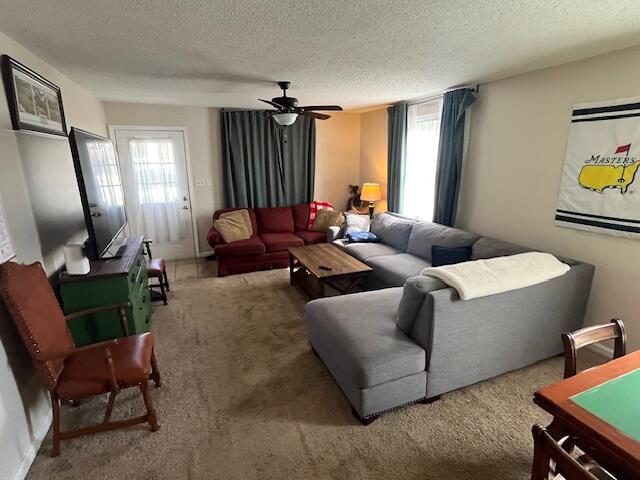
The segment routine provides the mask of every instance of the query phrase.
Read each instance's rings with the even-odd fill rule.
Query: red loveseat
[[[225,243],[220,233],[213,226],[208,232],[208,243],[213,247],[218,258],[219,276],[224,276],[261,270],[287,267],[289,263],[288,248],[292,246],[326,242],[326,233],[308,230],[309,213],[310,209],[309,204],[301,204],[291,207],[282,207],[247,209],[252,223],[253,231],[253,236],[247,240]],[[241,209],[237,208],[217,210],[213,215],[214,222],[223,213]]]

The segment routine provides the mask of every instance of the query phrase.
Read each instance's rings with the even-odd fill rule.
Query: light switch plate
[[[195,181],[195,187],[205,187],[206,183],[206,180],[203,178],[197,178]]]

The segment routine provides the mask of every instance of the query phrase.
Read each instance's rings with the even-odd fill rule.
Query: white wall
[[[51,274],[62,265],[61,247],[65,239],[59,236],[59,242],[41,241],[40,234],[53,226],[42,223],[42,212],[32,207],[46,204],[46,199],[55,195],[58,180],[55,175],[62,171],[73,171],[67,140],[13,132],[7,105],[3,94],[0,103],[0,191],[18,262],[43,261],[47,272]],[[29,357],[6,311],[0,306],[0,479],[10,479],[27,474],[21,467],[28,467],[38,445],[38,432],[42,435],[49,429],[49,398],[36,375]],[[101,102],[65,77],[52,67],[0,32],[0,53],[5,53],[32,68],[61,88],[68,126],[76,126],[101,134],[106,134],[106,123]],[[68,207],[60,205],[63,210]]]
[[[199,249],[201,253],[212,253],[207,241],[207,234],[212,224],[212,213],[223,206],[223,197],[220,130],[220,110],[215,108],[104,102],[107,124],[112,125],[158,126],[186,127],[188,131],[192,173],[194,181],[199,178],[210,178],[213,186],[203,187],[190,186],[197,226]]]
[[[349,195],[348,190],[348,184],[360,184],[360,122],[361,118],[359,114],[331,112],[331,119],[316,121],[316,159],[314,200],[327,201],[332,203],[336,209],[345,209]]]
[[[570,121],[571,108],[574,103],[640,96],[640,48],[633,48],[565,65],[481,85],[478,100],[472,107],[470,135],[459,206],[458,226],[486,235],[493,236],[589,262],[597,267],[587,314],[587,324],[603,323],[614,317],[621,317],[626,323],[632,350],[640,347],[640,296],[637,291],[640,284],[640,241],[561,228],[554,225],[554,216]],[[632,189],[640,195],[640,179]]]

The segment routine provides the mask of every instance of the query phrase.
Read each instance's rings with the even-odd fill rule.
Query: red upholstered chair
[[[166,263],[164,259],[160,258],[153,258],[150,245],[153,241],[150,239],[145,239],[144,242],[146,248],[146,252],[149,260],[147,266],[147,273],[149,280],[154,279],[158,282],[154,284],[149,283],[149,288],[151,292],[151,300],[156,300],[159,298],[154,298],[155,288],[160,288],[159,299],[163,300],[164,305],[168,305],[166,292],[170,290],[170,287],[166,271]]]
[[[129,336],[125,309],[129,305],[123,304],[95,308],[64,316],[41,264],[21,265],[11,262],[0,266],[0,294],[36,367],[38,374],[50,393],[53,411],[53,443],[52,456],[59,455],[59,445],[61,440],[130,426],[147,422],[155,433],[159,428],[153,403],[146,384],[151,377],[159,387],[160,377],[154,354],[154,339],[151,333]],[[81,347],[76,347],[67,327],[68,320],[110,309],[118,309],[125,337]],[[109,401],[102,423],[75,430],[60,432],[60,401],[77,402],[81,399],[109,393]],[[146,415],[115,421],[110,420],[116,396],[123,388],[139,387],[147,410]]]

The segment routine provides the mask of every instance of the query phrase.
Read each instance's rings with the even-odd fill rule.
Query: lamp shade
[[[274,114],[272,117],[279,125],[286,126],[292,125],[296,120],[299,114],[295,113],[277,113],[279,114]]]
[[[360,199],[366,201],[377,201],[382,199],[381,193],[381,189],[380,184],[376,183],[364,183],[362,189]]]

